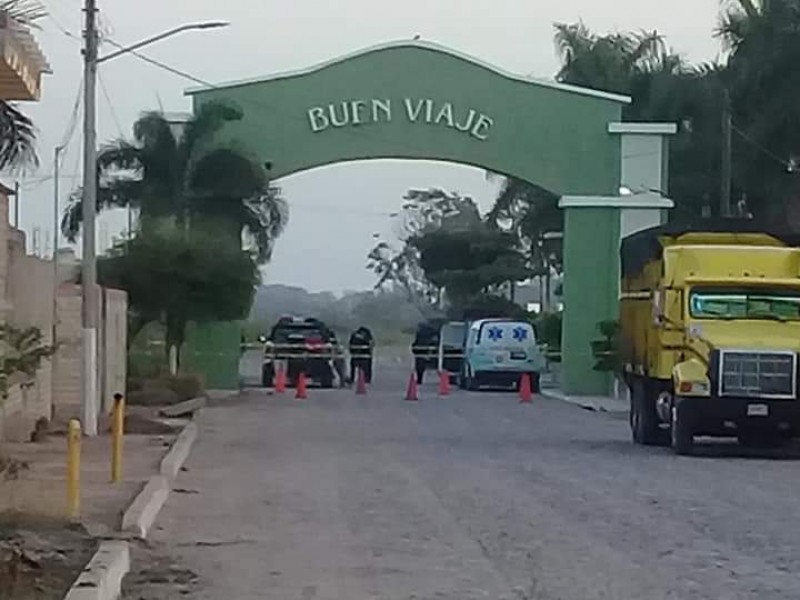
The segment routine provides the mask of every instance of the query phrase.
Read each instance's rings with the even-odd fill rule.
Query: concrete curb
[[[123,541],[106,541],[101,543],[98,550],[71,587],[64,600],[115,600],[121,596],[122,579],[130,569],[130,553],[128,543]]]
[[[198,427],[196,423],[190,422],[181,432],[167,453],[162,460],[160,466],[160,474],[166,478],[171,484],[177,476],[181,468],[188,457],[191,448],[198,435]]]
[[[170,491],[170,484],[166,477],[158,475],[150,479],[125,512],[122,521],[122,532],[130,533],[141,539],[145,539],[151,527],[167,498]]]
[[[588,410],[592,410],[598,412],[621,413],[627,413],[629,410],[629,405],[627,401],[609,397],[591,396],[570,396],[557,389],[546,389],[540,393],[544,397],[576,405]]]
[[[152,477],[150,479],[125,512],[122,521],[122,532],[132,534],[139,539],[146,539],[149,531],[168,497],[173,483],[188,456],[192,446],[198,435],[199,431],[197,423],[192,420],[180,433],[160,465],[160,474]],[[195,418],[199,417],[201,411],[197,411]]]

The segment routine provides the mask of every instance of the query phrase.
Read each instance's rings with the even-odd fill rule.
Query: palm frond
[[[141,181],[121,178],[104,181],[97,189],[97,211],[113,208],[138,207],[142,196],[141,191],[143,185]],[[80,187],[70,195],[69,202],[63,214],[61,224],[61,231],[69,242],[74,243],[81,229],[83,218],[82,203],[83,191]]]
[[[247,198],[258,195],[267,185],[267,176],[263,167],[256,161],[234,149],[226,148],[219,148],[202,155],[198,160],[191,165],[188,175],[187,187],[193,195],[203,197],[222,197]]]
[[[136,146],[127,141],[122,139],[118,139],[101,147],[97,159],[99,172],[103,173],[112,170],[120,170],[140,172],[143,168],[142,161],[142,150]]]
[[[37,22],[49,14],[43,3],[38,0],[0,0],[0,15],[4,15],[12,19],[22,25],[30,27],[35,27]]]
[[[210,102],[201,106],[199,110],[186,124],[181,140],[181,160],[187,165],[194,159],[198,151],[198,145],[204,140],[210,139],[216,133],[227,123],[243,119],[242,110],[229,104],[220,102]]]
[[[245,212],[242,224],[245,235],[253,241],[259,263],[264,263],[270,260],[275,243],[278,238],[283,232],[288,224],[289,214],[288,205],[281,195],[281,189],[271,186],[263,194],[256,198],[244,202]]]
[[[10,168],[23,168],[29,166],[38,166],[38,159],[35,148],[36,133],[32,120],[20,111],[13,104],[0,100],[0,170]]]

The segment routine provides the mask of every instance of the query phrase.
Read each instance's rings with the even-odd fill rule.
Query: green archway
[[[378,46],[299,72],[189,90],[196,108],[206,102],[223,101],[241,106],[245,118],[225,129],[220,143],[235,143],[256,154],[270,169],[274,179],[319,166],[346,161],[383,158],[438,160],[470,165],[532,182],[560,196],[616,197],[621,175],[621,138],[609,131],[609,124],[620,121],[622,105],[630,100],[626,97],[508,74],[477,60],[427,42],[413,41]],[[567,293],[564,348],[570,391],[595,394],[606,388],[605,378],[593,371],[589,342],[596,322],[613,317],[617,302],[615,258],[606,240],[601,258],[589,263],[580,259],[582,273],[569,273],[570,256],[593,251],[566,233],[566,276],[582,278],[580,289],[568,285],[574,304]],[[611,237],[616,245],[619,239],[619,217],[591,216],[593,238]],[[186,357],[203,354],[196,346]],[[219,348],[212,354],[219,370]],[[230,378],[220,377],[219,385],[230,383]],[[586,303],[587,292],[595,298]]]
[[[560,195],[611,194],[619,188],[620,142],[608,133],[607,124],[619,120],[626,97],[509,75],[478,61],[429,43],[403,42],[368,49],[304,71],[190,90],[195,106],[217,99],[238,104],[245,112],[244,120],[230,127],[225,136],[249,148],[272,165],[272,177],[277,178],[330,163],[375,158],[432,159],[471,165],[533,182]]]

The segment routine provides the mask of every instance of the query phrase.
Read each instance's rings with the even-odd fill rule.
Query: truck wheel
[[[274,368],[270,365],[262,365],[262,387],[268,388],[273,386],[274,374]]]
[[[645,381],[640,378],[635,378],[632,384],[631,389],[630,423],[633,440],[636,444],[652,446],[662,446],[667,444],[669,440],[665,432],[660,427],[660,420],[657,414],[654,398],[648,392],[649,387]]]
[[[694,442],[693,427],[686,408],[676,399],[672,407],[671,432],[671,443],[673,451],[679,455],[692,455],[694,450]]]

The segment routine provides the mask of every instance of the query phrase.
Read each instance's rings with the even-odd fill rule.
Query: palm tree
[[[224,104],[208,103],[184,124],[179,134],[174,128],[161,112],[146,112],[134,125],[134,141],[117,140],[103,147],[98,156],[99,181],[97,198],[98,210],[127,207],[139,210],[139,229],[169,217],[185,227],[200,226],[212,221],[217,229],[223,224],[228,228],[232,242],[240,245],[242,235],[251,242],[259,261],[264,262],[270,258],[274,242],[283,230],[288,220],[288,211],[279,189],[270,185],[264,168],[247,154],[230,147],[211,147],[214,137],[226,123],[242,119],[241,110]],[[63,218],[62,228],[68,239],[74,240],[79,232],[82,217],[81,206],[81,189],[74,193]]]
[[[556,76],[559,82],[633,96],[633,104],[625,109],[625,118],[634,119],[646,118],[641,112],[650,104],[651,97],[656,98],[668,91],[673,78],[687,71],[685,61],[678,55],[669,50],[662,36],[655,31],[645,31],[637,33],[616,33],[600,36],[590,31],[582,22],[572,24],[556,24],[555,43],[562,66]]]
[[[15,104],[0,99],[0,171],[12,167],[36,166],[38,161],[35,149],[35,129],[30,118],[20,111]],[[10,20],[21,27],[36,27],[38,21],[47,15],[45,7],[37,0],[0,0],[0,21],[7,24]]]
[[[741,173],[743,189],[751,199],[771,204],[774,211],[783,214],[800,200],[800,183],[795,175],[787,173],[788,167],[800,153],[800,109],[796,100],[800,92],[800,75],[797,70],[800,59],[800,3],[796,0],[727,0],[724,7],[717,33],[729,54],[727,86],[732,99],[734,123],[737,133],[738,158],[735,171]]]

